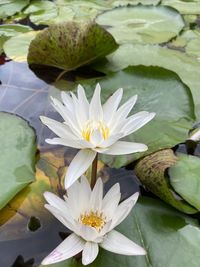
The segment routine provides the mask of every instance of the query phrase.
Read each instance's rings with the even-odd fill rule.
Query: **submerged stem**
[[[93,189],[94,186],[96,182],[97,176],[97,167],[98,157],[98,153],[97,153],[95,158],[92,164],[91,180],[91,188]]]
[[[58,76],[56,79],[56,83],[59,79],[60,81],[60,79],[67,71],[68,70],[63,70]]]

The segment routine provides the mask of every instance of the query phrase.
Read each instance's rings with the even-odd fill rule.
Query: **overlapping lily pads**
[[[12,37],[4,43],[3,47],[4,49],[4,51],[9,58],[17,62],[23,62],[27,61],[27,58],[29,46],[31,41],[35,38],[38,33],[39,32],[33,31],[28,31],[30,32],[20,34],[16,36]]]
[[[134,44],[136,45],[128,44],[124,44],[119,47],[115,52],[108,57],[108,63],[102,66],[96,68],[108,73],[111,71],[117,71],[127,67],[127,66],[134,65],[155,66],[159,66],[173,71],[177,73],[183,82],[190,88],[195,106],[195,113],[198,119],[200,118],[200,92],[199,88],[200,78],[200,63],[196,61],[192,58],[179,51],[172,50],[155,45],[144,45]],[[142,50],[142,56],[140,55]]]
[[[118,47],[115,41],[111,35],[106,31],[98,25],[91,22],[84,23],[68,22],[69,23],[56,24],[51,26],[38,34],[35,39],[31,42],[29,50],[28,59],[29,64],[38,64],[52,66],[62,69],[67,71],[72,70],[89,63],[114,51]]]
[[[15,195],[29,183],[34,180],[34,168],[36,147],[35,142],[35,135],[33,129],[28,125],[26,121],[16,116],[0,112],[0,148],[1,146],[0,162],[0,209],[4,207]]]
[[[18,1],[12,0],[1,0],[0,5],[0,18],[6,18],[7,16],[11,16],[22,10],[25,6],[29,4],[29,0],[16,0]]]
[[[126,43],[133,43],[137,42],[142,43],[150,43],[154,44],[166,42],[178,34],[184,26],[183,20],[179,13],[174,10],[170,8],[159,6],[154,7],[144,6],[137,6],[135,7],[123,7],[114,9],[106,12],[100,15],[96,18],[96,22],[101,25],[107,27],[108,31],[113,35],[117,42],[121,44]]]

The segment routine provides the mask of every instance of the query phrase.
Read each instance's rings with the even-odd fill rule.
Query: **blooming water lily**
[[[44,206],[62,223],[74,233],[69,236],[42,261],[43,265],[51,264],[65,260],[81,252],[82,250],[82,263],[85,265],[89,264],[94,261],[98,254],[99,250],[99,246],[109,251],[120,254],[129,255],[145,255],[146,253],[144,249],[114,229],[118,225],[127,217],[137,200],[139,195],[137,192],[121,203],[119,205],[120,197],[121,197],[119,184],[117,183],[111,188],[103,198],[103,184],[101,179],[99,177],[92,191],[86,178],[82,177],[80,182],[76,181],[67,191],[67,196],[64,196],[65,201],[54,194],[46,191],[44,195],[48,203]]]
[[[65,183],[65,188],[69,188],[89,167],[95,159],[97,153],[116,155],[130,154],[131,153],[146,151],[147,147],[145,144],[122,141],[117,141],[120,139],[134,132],[143,126],[152,119],[156,114],[152,112],[142,111],[128,117],[127,117],[137,100],[137,95],[133,96],[126,102],[119,107],[120,102],[122,98],[123,92],[122,88],[118,89],[113,95],[108,98],[104,105],[101,104],[100,93],[101,89],[99,83],[97,85],[90,103],[89,103],[86,97],[83,87],[79,84],[76,97],[74,93],[69,94],[64,92],[61,93],[62,102],[52,97],[52,105],[60,114],[65,122],[62,123],[43,116],[40,117],[42,122],[52,130],[58,137],[51,139],[46,139],[46,142],[50,144],[61,145],[81,149],[74,158],[71,163],[66,174]]]

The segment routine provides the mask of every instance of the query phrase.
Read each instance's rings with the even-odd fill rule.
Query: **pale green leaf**
[[[114,37],[119,44],[127,43],[150,43],[154,44],[166,42],[177,35],[181,31],[184,26],[183,20],[179,13],[174,10],[170,8],[159,6],[154,7],[142,6],[138,6],[134,7],[123,7],[114,9],[106,12],[100,15],[96,18],[96,22],[101,25],[106,27],[107,29]]]
[[[200,158],[194,156],[182,154],[178,153],[178,160],[176,164],[169,169],[170,181],[171,184],[176,192],[181,195],[182,198],[195,207],[199,210],[200,210]]]
[[[28,123],[19,117],[6,113],[0,112],[0,148],[1,146],[0,160],[0,209],[2,209],[19,191],[23,189],[26,185],[34,180],[34,168],[36,147],[35,142],[35,135],[33,130],[28,124]]]

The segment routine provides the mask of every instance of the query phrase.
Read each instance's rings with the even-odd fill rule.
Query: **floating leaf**
[[[30,31],[30,32],[17,35],[17,36],[12,37],[4,43],[3,47],[5,52],[7,56],[8,57],[13,60],[19,62],[27,61],[27,57],[29,46],[31,42],[35,37],[38,33],[39,32],[34,31]]]
[[[182,14],[200,14],[200,4],[199,0],[166,0],[162,0],[161,4],[163,5],[172,7],[179,11]]]
[[[173,151],[169,149],[165,149],[157,152],[145,157],[139,161],[136,165],[135,170],[138,177],[144,186],[160,198],[177,209],[186,213],[196,213],[197,210],[189,204],[185,201],[177,198],[172,189],[170,185],[167,181],[167,178],[165,172],[168,168],[174,165],[178,160],[176,156],[174,155]]]
[[[144,5],[154,5],[154,6],[158,4],[161,1],[159,0],[114,0],[112,4],[112,6],[116,7],[120,6],[135,5],[141,4]]]
[[[27,26],[22,25],[18,25],[15,24],[11,25],[0,25],[0,53],[3,52],[3,45],[10,37],[17,36],[18,34],[27,32],[31,30],[31,28]]]
[[[132,113],[144,110],[157,113],[154,119],[146,125],[126,138],[126,140],[134,142],[144,143],[148,146],[148,150],[143,153],[139,153],[121,156],[107,156],[103,155],[103,160],[112,167],[121,167],[139,158],[163,148],[167,148],[172,147],[179,143],[183,142],[187,139],[189,129],[191,128],[195,118],[194,113],[193,101],[189,90],[179,79],[176,74],[164,69],[156,67],[146,67],[141,66],[137,67],[130,67],[122,71],[107,75],[106,77],[79,82],[85,87],[89,97],[91,97],[93,91],[96,83],[99,82],[102,88],[102,101],[104,101],[120,87],[124,88],[123,101],[127,100],[135,94],[138,94],[138,100],[135,107],[133,108]]]
[[[139,244],[145,248],[147,252],[147,256],[127,256],[115,254],[101,249],[97,259],[89,266],[92,267],[111,266],[120,267],[124,266],[129,267],[149,267],[154,266],[158,267],[181,266],[187,266],[189,262],[191,267],[199,267],[199,258],[200,248],[199,244],[200,240],[200,230],[198,227],[198,222],[176,211],[163,203],[163,202],[149,198],[142,198],[136,205],[129,216],[118,228],[119,231],[138,244]],[[80,261],[78,262],[73,258],[66,261],[51,265],[45,265],[49,267],[81,267],[82,265]]]
[[[199,210],[200,210],[200,158],[194,156],[182,154],[178,153],[178,160],[175,165],[170,168],[169,171],[170,178],[170,182],[176,192],[184,199]]]
[[[189,55],[195,56],[198,59],[196,60],[200,60],[200,48],[199,50],[200,44],[200,31],[198,30],[186,30],[179,36],[174,40],[171,42],[170,46],[172,46],[172,48],[177,47],[179,48],[182,47],[184,48],[186,53]]]
[[[34,40],[31,43],[28,56],[28,60],[29,64],[37,64],[53,66],[62,69],[67,70],[72,70],[89,63],[114,51],[118,47],[112,36],[102,28],[96,24],[92,23],[82,23],[68,22],[70,23],[65,23],[53,25],[38,34]]]
[[[101,25],[109,28],[107,29],[114,37],[119,44],[134,42],[144,43],[150,43],[154,44],[166,42],[177,35],[181,31],[184,26],[183,18],[174,10],[170,8],[159,6],[153,7],[139,6],[136,7],[126,7],[114,9],[106,12],[102,14],[97,17],[96,22]]]
[[[190,89],[192,93],[193,99],[195,106],[195,113],[198,118],[200,118],[200,92],[199,88],[200,80],[200,63],[196,61],[192,58],[185,54],[181,52],[157,46],[149,45],[138,45],[126,44],[121,46],[112,54],[108,56],[109,62],[105,65],[101,67],[97,68],[104,72],[117,71],[131,65],[159,66],[173,71],[177,73],[181,79]],[[142,50],[142,56],[140,55]]]
[[[3,24],[5,25],[0,25],[0,36],[12,37],[18,35],[18,34],[27,32],[33,29],[28,26],[16,24]]]
[[[51,19],[56,17],[58,14],[57,15],[56,3],[48,1],[39,1],[35,0],[37,1],[32,1],[30,5],[25,9],[24,13],[30,16],[30,20],[35,24],[48,24],[47,22]],[[66,18],[67,16],[69,14],[66,14]]]
[[[26,185],[34,180],[34,167],[36,147],[35,144],[35,135],[33,129],[22,119],[14,115],[0,112],[0,145],[1,149],[0,160],[0,209],[2,209],[19,191],[23,189]]]
[[[30,0],[1,0],[0,7],[0,18],[4,18],[3,19],[9,16],[11,16],[19,12],[27,5],[28,5],[29,1]]]

